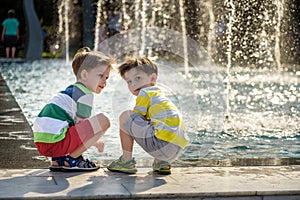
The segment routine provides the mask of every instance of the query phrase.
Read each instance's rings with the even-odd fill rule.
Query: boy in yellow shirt
[[[134,109],[123,112],[120,117],[120,136],[123,154],[120,158],[112,162],[108,167],[109,171],[114,171],[128,173],[136,173],[137,171],[134,158],[132,156],[133,144],[135,140],[147,153],[154,157],[153,171],[163,174],[171,174],[171,167],[170,162],[174,161],[182,150],[188,144],[182,119],[180,112],[170,100],[164,96],[163,92],[156,85],[158,70],[157,65],[149,59],[145,57],[137,59],[129,58],[118,68],[121,76],[127,82],[130,92],[137,97]]]

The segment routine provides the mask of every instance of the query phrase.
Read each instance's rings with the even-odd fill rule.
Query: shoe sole
[[[62,171],[62,166],[51,166],[50,165],[49,170],[53,172],[57,172]]]
[[[170,169],[166,170],[162,169],[153,169],[153,172],[155,172],[162,175],[167,175],[171,174],[171,170]]]
[[[66,172],[88,172],[95,171],[101,168],[100,167],[100,166],[92,168],[85,168],[71,167],[67,167],[63,166],[61,170],[61,171]]]
[[[130,174],[134,174],[138,171],[135,169],[129,170],[123,169],[119,169],[107,168],[108,170],[114,172],[118,172]]]
[[[169,170],[157,170],[156,172],[161,175],[167,175],[171,174],[171,171]]]

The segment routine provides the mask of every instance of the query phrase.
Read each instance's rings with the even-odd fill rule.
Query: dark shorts
[[[17,45],[17,36],[15,35],[5,35],[5,38],[4,43],[5,47],[11,47],[9,48],[13,47],[16,47]]]
[[[37,142],[35,143],[37,148],[40,153],[41,154],[48,157],[58,157],[67,155],[73,152],[78,148],[83,145],[84,141],[85,142],[94,136],[94,132],[92,127],[88,119],[84,119],[77,123],[76,125],[69,128],[64,139],[58,142],[54,143],[47,143]]]

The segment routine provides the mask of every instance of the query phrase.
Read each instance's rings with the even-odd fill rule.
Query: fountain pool
[[[197,161],[203,159],[231,159],[264,158],[300,158],[300,107],[299,103],[300,91],[299,72],[295,73],[288,71],[279,74],[266,70],[238,68],[232,69],[230,101],[230,118],[225,119],[225,111],[219,121],[212,120],[214,116],[213,107],[206,88],[196,72],[192,71],[189,77],[184,76],[184,68],[170,72],[170,68],[174,69],[175,63],[157,60],[160,69],[159,80],[170,96],[184,113],[184,118],[187,123],[191,142],[178,160],[183,161]],[[53,95],[75,81],[70,65],[66,64],[64,60],[45,59],[28,63],[1,63],[0,69],[2,74],[23,111],[29,122],[31,124],[47,100]],[[109,160],[117,158],[121,151],[118,133],[118,116],[121,111],[134,105],[134,99],[127,91],[126,86],[117,73],[113,70],[106,89],[99,95],[95,95],[95,112],[106,112],[111,120],[111,127],[103,138],[106,144],[104,153],[98,153],[93,147],[88,150],[88,156],[97,160]],[[149,158],[151,157],[135,144],[134,154],[135,158]],[[226,69],[218,68],[220,76],[226,77]],[[219,123],[220,129],[214,129],[214,123]],[[192,98],[186,96],[192,92]]]
[[[117,58],[119,64],[126,55],[142,56],[146,55],[153,58],[159,64],[159,83],[183,113],[190,139],[190,143],[181,156],[178,161],[197,163],[204,160],[223,160],[268,158],[277,159],[296,159],[300,157],[300,95],[299,66],[295,65],[298,59],[299,32],[286,26],[296,19],[296,1],[287,2],[283,0],[269,1],[261,1],[255,0],[251,2],[227,0],[185,1],[125,1],[108,2],[97,0],[95,14],[94,39],[89,38],[95,50],[100,50]],[[72,1],[58,1],[59,31],[56,38],[62,37],[58,43],[66,52],[66,60],[43,60],[26,63],[1,63],[0,70],[24,112],[30,124],[48,99],[53,95],[75,81],[69,62],[69,33],[74,32],[70,18],[73,5]],[[110,160],[119,157],[121,151],[118,134],[118,116],[122,110],[132,108],[135,99],[127,92],[126,85],[114,70],[109,80],[108,86],[95,100],[95,112],[105,112],[111,117],[111,127],[102,139],[106,142],[106,149],[101,155],[93,148],[87,151],[88,156],[98,160]],[[113,13],[118,17],[119,34],[113,35],[106,27]],[[151,158],[136,145],[133,154],[138,158]],[[94,20],[86,19],[84,24]],[[220,66],[214,65],[213,58]]]

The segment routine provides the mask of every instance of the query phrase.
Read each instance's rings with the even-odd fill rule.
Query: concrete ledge
[[[37,168],[46,167],[49,165],[44,160],[38,159],[34,159],[40,156],[35,147],[33,140],[33,134],[31,128],[20,107],[12,94],[0,72],[0,144],[1,148],[0,159],[0,168],[7,168],[11,169],[16,168]]]
[[[153,173],[151,168],[139,168],[137,174],[133,175],[111,172],[103,168],[95,172],[87,173],[78,173],[50,172],[46,169],[22,169],[0,170],[0,199],[103,199],[195,199],[235,199],[244,200],[251,199],[264,200],[283,199],[287,200],[300,199],[300,166],[280,166],[266,167],[206,167],[184,168],[173,168],[172,174],[167,176],[158,175]]]

